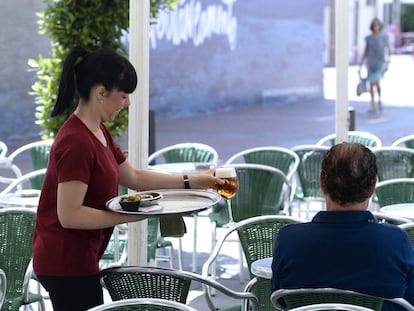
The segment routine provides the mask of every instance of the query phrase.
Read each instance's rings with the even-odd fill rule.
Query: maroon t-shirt
[[[39,275],[52,276],[84,276],[99,273],[99,260],[106,247],[112,232],[113,228],[93,230],[66,229],[61,226],[57,214],[57,191],[58,183],[76,180],[89,184],[84,200],[84,205],[98,209],[106,209],[105,202],[118,195],[119,173],[119,164],[125,161],[125,157],[121,149],[115,144],[105,125],[100,125],[107,141],[107,147],[102,144],[75,114],[72,114],[64,124],[57,135],[51,149],[49,162],[43,185],[39,203],[33,241],[33,263],[35,273]]]

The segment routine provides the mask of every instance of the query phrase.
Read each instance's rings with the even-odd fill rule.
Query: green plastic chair
[[[187,142],[189,143],[182,143],[176,144],[162,148],[149,155],[148,160],[148,165],[153,165],[157,160],[161,160],[161,162],[170,163],[193,162],[210,163],[214,166],[218,160],[218,154],[216,150],[212,147],[206,144]]]
[[[274,307],[279,310],[288,310],[299,307],[313,304],[326,303],[342,303],[351,304],[368,308],[373,310],[380,311],[383,305],[384,299],[379,297],[364,294],[353,291],[333,288],[302,288],[298,289],[280,289],[271,294],[271,301]]]
[[[414,178],[414,149],[403,148],[399,147],[383,147],[373,149],[373,153],[375,154],[377,159],[378,175],[378,180],[381,181],[392,179],[401,178]]]
[[[151,311],[197,311],[197,310],[187,305],[178,302],[165,299],[147,298],[133,298],[131,299],[127,299],[105,303],[105,304],[90,309],[87,311]]]
[[[275,308],[282,311],[295,309],[304,306],[310,306],[314,304],[327,303],[345,303],[368,308],[374,310],[380,311],[385,301],[390,302],[402,310],[413,311],[414,307],[409,302],[403,298],[386,298],[369,295],[353,291],[343,289],[331,288],[301,288],[299,289],[280,289],[272,293],[271,300]]]
[[[356,305],[351,304],[339,303],[319,303],[317,304],[313,304],[290,309],[289,311],[324,311],[328,310],[333,311],[375,311],[375,310],[368,308]]]
[[[228,222],[224,223],[217,216],[217,210],[209,214],[212,227],[212,249],[215,245],[217,240],[217,228],[223,227],[226,228],[231,227],[240,221],[250,218],[263,215],[276,215],[280,214],[285,210],[290,210],[292,197],[291,193],[291,185],[286,176],[281,170],[266,165],[254,164],[232,164],[231,166],[235,168],[239,183],[238,191],[235,197],[224,202],[228,206],[219,212],[225,214],[227,208]],[[243,273],[242,275],[243,264],[240,251],[240,262],[239,272],[240,280],[243,281]]]
[[[393,147],[404,147],[412,149],[414,149],[414,134],[412,134],[410,135],[404,136],[394,141],[391,145]]]
[[[364,145],[367,147],[375,147],[377,148],[382,147],[382,143],[381,139],[377,136],[371,133],[363,131],[348,131],[348,142],[353,143],[359,143]],[[316,144],[316,145],[323,146],[328,146],[330,147],[336,144],[336,133],[334,133],[326,136],[320,139]]]
[[[15,163],[17,157],[20,157],[22,154],[29,153],[32,165],[32,170],[37,170],[47,168],[49,157],[51,147],[53,143],[53,140],[43,140],[26,144],[18,148],[14,151],[7,157],[8,161],[8,167],[13,170],[17,178],[22,176],[23,174],[20,169]],[[42,186],[44,176],[38,176],[30,179],[32,188],[40,190]]]
[[[230,157],[226,162],[226,165],[230,164],[243,163],[259,164],[271,166],[283,171],[290,181],[296,171],[299,164],[299,159],[297,155],[291,150],[283,147],[265,146],[261,147],[247,149],[239,152]]]
[[[231,298],[239,299],[244,302],[248,300],[251,304],[254,310],[259,310],[257,298],[251,293],[234,291],[215,281],[204,277],[198,274],[182,270],[170,269],[155,267],[127,266],[129,267],[123,267],[106,269],[101,272],[102,276],[101,281],[102,286],[107,290],[112,300],[116,301],[125,299],[138,298],[154,298],[165,299],[181,303],[186,304],[190,287],[193,281],[202,284],[205,292],[206,302],[209,310],[221,311],[230,310],[226,307],[217,307],[212,300],[210,295],[207,294],[211,287]]]
[[[230,166],[235,167],[239,183],[238,193],[231,199],[225,202],[229,204],[230,222],[237,222],[249,218],[262,215],[275,215],[289,208],[291,201],[291,186],[285,174],[281,171],[275,168],[269,166],[256,164],[235,164]]]
[[[41,177],[43,178],[46,173],[47,168],[43,168],[38,170],[32,171],[17,178],[4,189],[0,192],[0,196],[5,195],[6,195],[13,192],[22,190],[24,186],[27,188],[31,188],[30,181],[34,178]],[[35,188],[36,192],[40,192],[40,190]]]
[[[297,201],[299,208],[299,212],[301,212],[301,203],[306,203],[306,212],[309,213],[311,202],[320,202],[323,210],[325,204],[325,198],[320,186],[320,174],[322,161],[326,153],[330,148],[326,146],[310,145],[301,145],[291,148],[298,155],[300,162],[297,170],[298,186],[294,195],[295,202]]]
[[[246,261],[250,277],[252,279],[246,287],[246,290],[252,291],[259,300],[260,310],[274,310],[270,301],[271,289],[269,280],[258,280],[251,272],[251,266],[254,261],[273,256],[274,244],[280,229],[286,225],[296,223],[301,223],[301,220],[289,216],[279,215],[269,215],[249,218],[236,223],[225,232],[215,246],[209,257],[205,262],[202,269],[202,273],[203,277],[210,277],[215,278],[216,263],[220,256],[224,243],[232,241],[232,234],[236,232],[239,238],[243,255]]]
[[[398,225],[401,229],[405,230],[409,237],[414,248],[414,222],[409,222],[411,223],[406,223]]]
[[[47,168],[48,163],[49,159],[50,151],[53,141],[54,140],[49,140],[45,141],[37,142],[31,146],[30,151],[32,166],[32,170],[37,170],[43,168]],[[41,189],[43,182],[44,176],[39,176],[31,179],[32,189]]]
[[[372,213],[377,219],[379,223],[386,223],[396,225],[400,225],[410,223],[413,221],[409,219],[401,217],[394,216],[384,213],[377,211],[372,211]]]
[[[35,209],[23,208],[2,208],[0,212],[0,266],[4,271],[7,277],[7,286],[5,298],[1,311],[18,311],[21,306],[29,305],[38,302],[41,311],[46,311],[43,296],[29,291],[29,283],[32,273],[31,267],[32,251],[32,240],[36,214]]]
[[[399,178],[395,179],[387,180],[377,183],[375,190],[376,201],[380,208],[380,210],[385,206],[399,204],[414,203],[414,178]]]

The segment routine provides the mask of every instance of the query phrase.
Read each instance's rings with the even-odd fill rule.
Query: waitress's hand
[[[215,171],[215,167],[205,172],[196,174],[192,174],[188,176],[190,185],[191,188],[196,189],[203,189],[216,188],[216,185],[223,185],[224,181],[219,178],[214,176]]]

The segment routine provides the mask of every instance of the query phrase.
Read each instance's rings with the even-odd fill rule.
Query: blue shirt
[[[372,69],[377,68],[382,69],[385,62],[385,49],[388,43],[388,36],[384,34],[380,34],[376,36],[370,35],[365,38],[367,49],[367,67]]]
[[[276,239],[273,257],[272,268],[273,275],[271,281],[272,291],[282,288],[306,288],[329,287],[351,290],[376,296],[388,298],[403,297],[414,305],[414,253],[412,245],[406,232],[394,225],[378,223],[377,219],[368,211],[357,211],[335,212],[321,211],[308,223],[287,225],[281,229]],[[397,305],[385,302],[382,310],[401,310]]]

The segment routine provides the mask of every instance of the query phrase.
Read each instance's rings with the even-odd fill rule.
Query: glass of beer
[[[221,196],[222,198],[226,199],[230,199],[235,196],[238,190],[238,180],[235,168],[233,167],[218,167],[215,171],[215,176],[225,181],[225,184],[221,185],[216,185],[217,191]]]

